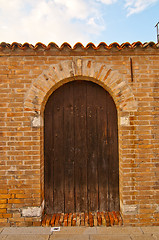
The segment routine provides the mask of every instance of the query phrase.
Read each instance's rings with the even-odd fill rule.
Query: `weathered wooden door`
[[[114,102],[110,94],[101,87],[94,83],[86,81],[73,81],[58,88],[49,98],[46,105],[44,115],[44,144],[45,162],[44,166],[45,176],[45,207],[46,213],[68,212],[106,211],[119,210],[119,171],[118,148],[117,110]]]

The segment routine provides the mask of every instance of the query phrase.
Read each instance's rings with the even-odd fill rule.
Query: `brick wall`
[[[15,43],[11,45],[1,43],[0,48],[0,158],[0,226],[39,226],[44,205],[44,178],[43,129],[43,113],[46,102],[51,93],[61,85],[72,80],[87,80],[92,81],[100,85],[110,93],[114,100],[118,111],[119,157],[120,203],[120,208],[123,219],[124,225],[159,225],[159,104],[159,50],[158,45],[153,44],[145,45],[138,43],[134,45],[130,45],[126,44],[122,46],[115,44],[108,46],[101,44],[97,48],[90,43],[85,49],[81,44],[77,44],[72,49],[68,44],[64,44],[59,48],[53,44],[47,47],[39,43],[34,47],[28,44],[22,45]]]

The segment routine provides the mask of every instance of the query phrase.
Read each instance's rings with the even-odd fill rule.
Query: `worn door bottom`
[[[56,213],[52,215],[46,214],[43,217],[42,222],[42,226],[85,226],[89,227],[98,226],[105,226],[107,227],[117,225],[121,226],[122,224],[122,218],[119,211],[113,211],[111,212],[99,212],[91,213],[93,212],[85,213]]]

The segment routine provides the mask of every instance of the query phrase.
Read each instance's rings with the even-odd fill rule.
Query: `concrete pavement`
[[[62,240],[159,240],[159,227],[91,227],[93,228],[87,227],[61,227],[59,232],[52,232],[50,227],[21,227],[17,228],[13,227],[7,228],[0,228],[0,240],[55,240],[53,239]]]

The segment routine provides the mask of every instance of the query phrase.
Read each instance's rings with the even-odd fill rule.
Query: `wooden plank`
[[[53,101],[53,127],[54,147],[54,173],[53,171],[54,179],[54,211],[55,213],[60,212],[64,212],[64,151],[63,144],[64,146],[63,133],[64,118],[63,105],[64,101],[63,96],[63,87],[61,87],[55,91],[53,95],[54,96]]]
[[[64,138],[64,154],[65,158],[64,162],[65,174],[65,207],[64,211],[68,213],[73,212],[75,212],[74,192],[74,115],[73,96],[73,84],[69,84],[71,83],[65,85],[64,90]]]
[[[108,159],[108,141],[107,139],[108,135],[107,116],[107,96],[108,94],[103,88],[99,87],[98,88],[96,100],[97,104],[97,128],[98,138],[97,142],[98,154],[98,162],[97,160],[98,166],[98,207],[99,211],[107,211],[108,209]]]
[[[87,85],[87,157],[87,167],[88,165],[87,172],[87,181],[88,185],[87,186],[88,206],[88,211],[96,211],[98,208],[98,185],[97,166],[97,145],[96,147],[97,141],[97,133],[96,104],[96,85],[92,83],[88,82]]]
[[[75,162],[75,190],[76,212],[80,212],[88,210],[87,209],[87,154],[86,133],[86,83],[84,80],[83,82],[79,81],[74,83],[74,114],[75,120],[74,118],[75,140],[75,158],[74,156]]]
[[[109,165],[109,177],[108,175],[109,183],[109,193],[108,191],[109,197],[109,211],[118,211],[119,209],[119,168],[118,149],[118,127],[117,122],[118,124],[117,117],[117,112],[115,104],[111,96],[109,94],[107,97],[107,109],[108,115],[107,113],[108,129],[108,148],[109,150],[108,155],[109,161],[108,159]]]
[[[53,129],[52,122],[52,111],[53,113],[52,99],[53,97],[51,96],[48,101],[45,108],[44,115],[44,156],[44,166],[45,178],[44,183],[45,201],[45,212],[48,214],[52,212],[53,208],[53,144],[52,127]]]

